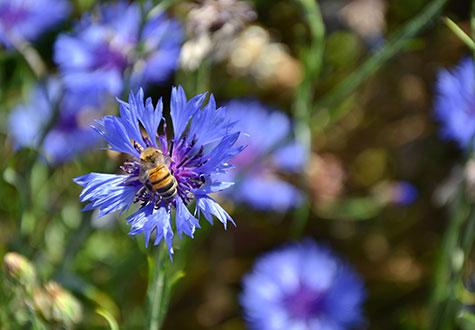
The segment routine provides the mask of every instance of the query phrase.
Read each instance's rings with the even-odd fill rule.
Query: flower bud
[[[82,307],[79,301],[70,293],[60,285],[53,281],[52,281],[45,284],[43,288],[39,288],[34,292],[33,299],[35,308],[48,322],[57,323],[69,328],[81,321],[82,317]]]
[[[36,282],[36,273],[35,269],[29,260],[23,256],[15,252],[8,252],[4,257],[4,268],[7,275],[11,279],[17,282],[21,285],[27,288],[30,288],[34,286]]]

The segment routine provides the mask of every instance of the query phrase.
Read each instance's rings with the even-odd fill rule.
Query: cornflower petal
[[[132,203],[137,191],[136,187],[124,184],[128,177],[129,176],[123,175],[93,173],[92,173],[75,178],[73,181],[84,188],[80,195],[80,200],[83,202],[92,202],[83,209],[85,210],[100,209],[100,217],[115,211],[123,212],[128,209]]]
[[[124,86],[129,85],[136,87],[151,83],[162,83],[167,81],[176,68],[183,38],[183,31],[178,21],[171,19],[163,12],[153,16],[143,15],[139,4],[123,0],[118,2],[98,5],[91,13],[86,13],[76,25],[71,33],[63,34],[58,37],[54,48],[55,52],[54,59],[60,70],[68,90],[75,93],[81,93],[86,98],[95,97],[115,97],[123,93]]]
[[[98,121],[96,126],[93,126],[96,130],[107,142],[110,146],[110,149],[115,151],[127,153],[133,156],[139,157],[138,151],[134,148],[130,141],[132,140],[128,134],[126,129],[119,118],[114,116],[106,116],[102,121]]]
[[[56,77],[52,77],[43,83],[36,85],[31,91],[26,102],[15,107],[11,113],[8,122],[9,133],[16,149],[27,147],[37,149],[41,155],[49,164],[56,165],[73,159],[76,155],[89,149],[96,144],[99,137],[94,132],[89,125],[94,120],[97,109],[101,105],[93,100],[81,98],[74,94],[64,92],[61,82]]]
[[[200,165],[200,170],[207,172],[221,172],[229,168],[229,164],[225,163],[228,161],[234,156],[238,154],[244,148],[240,147],[235,148],[231,147],[236,143],[240,133],[238,132],[224,137],[216,147],[206,155],[207,160],[201,167]]]
[[[67,17],[72,8],[66,0],[0,0],[0,42],[7,47],[12,47],[12,38],[16,39],[32,41],[36,39],[44,32],[52,28]],[[48,15],[44,15],[47,10]]]
[[[192,100],[187,101],[186,95],[182,87],[181,86],[172,88],[172,98],[170,106],[171,118],[172,118],[174,134],[175,141],[178,141],[182,136],[188,124],[191,119],[200,109],[206,97],[206,93],[200,94],[191,99]]]
[[[193,237],[194,231],[195,233],[195,228],[200,228],[199,221],[193,216],[180,198],[178,198],[176,202],[176,213],[177,211],[176,220],[176,225],[178,234],[181,238],[183,232],[190,237]]]
[[[162,116],[163,110],[163,105],[162,100],[160,97],[154,110],[151,98],[147,98],[146,101],[145,107],[141,107],[142,111],[139,110],[138,115],[140,122],[144,127],[147,133],[147,134],[154,146],[157,146],[157,141],[156,137],[159,126],[163,118]]]
[[[226,192],[226,196],[236,201],[245,203],[257,209],[282,212],[299,205],[302,201],[301,194],[294,186],[279,178],[279,174],[289,173],[295,176],[303,170],[308,157],[308,149],[302,144],[293,138],[292,123],[284,114],[257,101],[251,100],[232,100],[226,106],[229,122],[235,122],[235,129],[242,131],[237,144],[247,146],[244,150],[228,162],[235,167],[221,179],[231,181],[236,181],[236,185]]]
[[[438,76],[436,87],[435,110],[435,115],[442,125],[441,133],[444,138],[455,141],[462,149],[474,149],[473,141],[475,134],[475,71],[473,59],[468,58],[462,60],[456,68],[450,71],[445,70],[441,70]]]
[[[236,201],[252,204],[257,210],[273,210],[283,212],[291,208],[296,204],[300,203],[302,199],[302,194],[299,190],[289,183],[282,180],[277,177],[268,175],[252,174],[252,173],[245,176],[239,183],[239,189],[233,194]]]
[[[205,196],[197,196],[197,210],[196,212],[198,215],[202,212],[206,219],[212,224],[214,215],[223,225],[226,230],[228,220],[234,225],[235,224],[230,215],[213,199],[209,197]]]
[[[216,109],[216,103],[213,95],[211,95],[207,104],[202,111],[199,111],[190,125],[189,139],[196,139],[196,145],[206,145],[215,142],[232,129],[235,124],[227,120],[226,111],[222,108]]]

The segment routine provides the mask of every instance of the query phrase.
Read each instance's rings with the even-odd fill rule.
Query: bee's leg
[[[157,210],[160,208],[160,204],[162,200],[162,198],[160,195],[157,200],[155,202],[154,209]]]
[[[145,200],[145,196],[147,193],[147,189],[144,187],[142,187],[137,193],[135,198],[134,203],[141,201],[143,202]]]
[[[139,180],[140,180],[140,177],[138,176],[132,176],[128,178],[123,182],[126,184]]]

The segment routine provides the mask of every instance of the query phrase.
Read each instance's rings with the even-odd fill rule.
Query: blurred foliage
[[[443,236],[449,221],[449,212],[435,202],[434,193],[456,164],[464,162],[463,155],[454,146],[440,141],[432,114],[434,78],[439,68],[453,64],[468,50],[437,18],[430,22],[429,30],[401,46],[400,53],[371,77],[366,77],[355,93],[347,94],[336,108],[339,120],[334,121],[324,112],[311,113],[313,120],[306,123],[311,133],[312,154],[331,154],[341,165],[342,176],[319,187],[320,181],[289,178],[309,193],[307,221],[296,231],[293,219],[303,213],[279,214],[256,212],[242,206],[226,202],[238,226],[224,231],[205,223],[192,242],[187,238],[177,246],[177,256],[189,256],[188,261],[178,260],[168,266],[184,270],[172,298],[164,329],[243,329],[244,325],[238,299],[242,275],[250,269],[256,256],[290,240],[289,233],[312,237],[329,244],[352,263],[365,279],[368,291],[366,313],[370,329],[426,329],[430,318],[429,299]],[[89,213],[81,213],[78,198],[80,188],[72,183],[71,178],[92,171],[114,171],[118,160],[101,151],[92,152],[69,164],[54,168],[45,164],[34,150],[15,151],[7,134],[7,118],[12,107],[25,98],[34,82],[34,76],[20,55],[2,50],[0,54],[0,167],[2,171],[0,190],[0,256],[15,250],[31,260],[41,284],[54,280],[81,300],[83,315],[80,329],[140,329],[145,315],[144,305],[147,286],[147,256],[142,239],[128,237],[126,222],[113,216],[97,219]],[[348,1],[322,1],[321,8],[326,27],[325,45],[319,79],[311,82],[315,88],[307,100],[312,106],[383,46],[373,47],[361,36],[338,19],[338,10]],[[221,102],[234,97],[247,96],[256,97],[295,115],[293,92],[264,88],[248,77],[233,77],[223,63],[215,65],[205,64],[195,73],[178,72],[176,81],[188,87],[189,93],[209,88]],[[270,1],[254,0],[259,25],[268,30],[273,40],[285,44],[292,56],[298,58],[308,46],[311,35],[295,2],[288,0]],[[55,311],[33,311],[31,293],[24,292],[24,287],[2,278],[2,283],[0,321],[15,318],[22,324],[36,324],[38,330],[53,318],[51,325],[65,320],[52,317]],[[382,35],[382,43],[430,2],[426,0],[386,1],[386,27]],[[379,183],[400,180],[411,181],[420,193],[412,206],[396,205],[382,192],[373,190]],[[442,14],[465,26],[469,20],[466,1],[451,1]],[[51,60],[53,31],[37,43],[38,50],[51,70],[55,70]],[[475,317],[467,310],[459,314],[457,321],[462,329],[475,329]],[[95,0],[77,0],[73,17],[77,17],[94,5]],[[337,184],[343,186],[328,201],[317,198]],[[152,96],[169,95],[167,87],[151,89]],[[466,279],[475,266],[470,260],[461,278]],[[180,1],[169,10],[181,17]],[[72,311],[65,322],[76,322],[77,313]],[[338,177],[333,169],[325,178]],[[56,284],[49,284],[49,291],[57,289]],[[15,315],[9,315],[8,305]]]

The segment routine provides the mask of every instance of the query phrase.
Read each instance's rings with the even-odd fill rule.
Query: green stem
[[[471,20],[470,18],[471,26],[471,33],[472,39],[471,37],[472,43],[474,39],[475,41],[475,0],[472,0],[471,13]],[[475,60],[475,47],[472,48],[472,53]]]
[[[35,75],[38,80],[42,80],[47,75],[47,69],[45,64],[38,52],[27,41],[17,37],[9,36],[9,40],[13,46],[22,56],[25,60],[32,71]]]
[[[314,0],[297,0],[301,7],[310,30],[311,39],[310,46],[306,49],[302,51],[301,60],[304,66],[304,76],[296,92],[295,101],[293,107],[296,120],[296,138],[306,149],[306,153],[310,155],[311,149],[311,134],[309,126],[313,108],[313,98],[315,90],[315,86],[321,71],[325,44],[325,29],[318,2]],[[292,234],[294,238],[300,237],[308,220],[309,214],[309,206],[306,201],[301,207],[295,210]],[[303,178],[300,184],[305,185]]]
[[[404,26],[387,41],[386,46],[381,49],[362,64],[357,70],[352,73],[321,99],[316,107],[326,109],[331,118],[335,115],[336,107],[360,86],[366,79],[377,71],[380,67],[391,59],[403,49],[407,44],[408,40],[414,37],[425,27],[435,19],[440,13],[445,5],[447,4],[448,0],[433,0],[415,17]]]
[[[171,289],[168,280],[168,276],[166,264],[166,260],[168,254],[166,246],[163,242],[160,246],[154,249],[153,255],[148,257],[149,271],[149,280],[147,293],[148,305],[148,315],[146,328],[150,330],[156,330],[160,329],[164,321],[168,307]]]
[[[460,303],[457,298],[457,294],[458,288],[463,278],[463,270],[475,238],[475,210],[470,202],[465,199],[464,192],[465,188],[462,184],[457,199],[452,209],[452,216],[447,230],[444,236],[444,243],[440,259],[437,267],[432,305],[432,324],[431,329],[444,330],[453,329],[457,314],[460,307]]]
[[[445,25],[463,42],[466,46],[475,51],[475,44],[471,37],[464,31],[453,21],[449,18],[445,16],[444,21]]]

